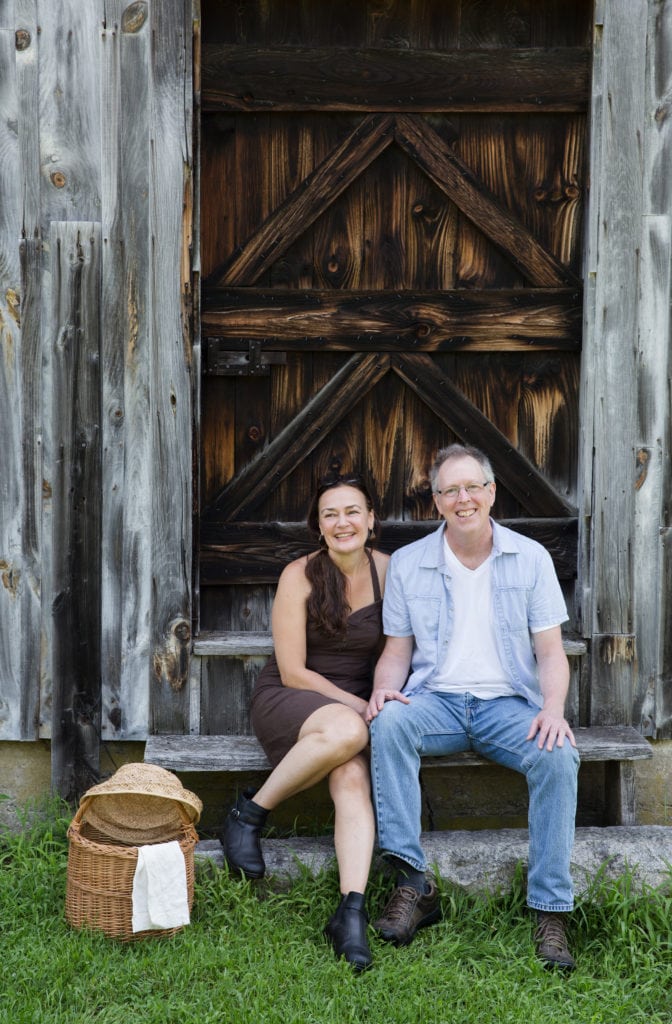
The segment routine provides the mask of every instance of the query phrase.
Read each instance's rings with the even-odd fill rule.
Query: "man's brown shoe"
[[[404,946],[410,944],[418,929],[438,921],[441,915],[438,891],[435,882],[428,880],[429,891],[424,894],[409,886],[398,886],[394,891],[380,918],[373,922],[373,927],[384,940],[391,942],[398,946]]]
[[[537,957],[548,967],[555,967],[567,971],[573,970],[575,966],[575,960],[571,955],[568,948],[565,929],[565,915],[561,913],[551,913],[539,911],[537,915],[537,926],[534,937],[537,949]]]

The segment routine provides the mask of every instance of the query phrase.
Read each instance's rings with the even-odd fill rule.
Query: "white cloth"
[[[185,858],[178,841],[166,843],[139,847],[132,891],[132,929],[134,933],[140,931],[176,928],[190,923]]]

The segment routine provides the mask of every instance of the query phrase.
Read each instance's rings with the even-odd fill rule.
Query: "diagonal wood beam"
[[[577,514],[575,509],[511,443],[449,379],[441,374],[432,358],[424,354],[396,355],[391,356],[391,367],[447,426],[456,433],[464,443],[472,444],[484,451],[491,461],[498,479],[532,516],[551,516],[560,517]]]
[[[251,286],[287,249],[350,185],[393,141],[392,125],[394,118],[390,115],[371,115],[360,122],[357,126],[268,217],[242,247],[225,265],[215,270],[208,280],[208,284],[243,285]]]
[[[390,370],[389,356],[382,354],[358,354],[352,356],[325,386],[321,389],[264,450],[243,469],[219,494],[214,504],[214,510],[229,519],[246,514],[258,506],[273,489],[295,469],[298,462],[315,449],[334,427],[353,407]]]
[[[532,234],[502,206],[473,171],[465,164],[433,128],[424,121],[404,115],[398,115],[395,124],[395,141],[421,168],[427,175],[458,207],[525,275],[535,285],[541,287],[556,287],[565,284],[579,284],[575,276],[544,248]]]

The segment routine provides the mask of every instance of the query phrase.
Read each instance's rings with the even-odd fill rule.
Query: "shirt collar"
[[[445,523],[443,519],[435,532],[427,537],[428,542],[425,547],[420,564],[423,567],[447,570],[445,555],[443,533]],[[493,558],[506,553],[519,553],[520,549],[515,532],[499,525],[496,521],[490,518],[493,534],[493,547],[492,554]]]

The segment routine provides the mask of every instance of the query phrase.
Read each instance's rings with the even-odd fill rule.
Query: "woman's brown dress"
[[[307,641],[306,667],[322,675],[338,687],[367,701],[371,692],[375,659],[379,651],[382,638],[382,599],[379,581],[373,558],[369,553],[369,558],[375,602],[358,610],[349,615],[345,638],[326,637],[309,619],[306,627]],[[260,672],[252,697],[251,710],[252,726],[272,765],[277,765],[297,740],[300,729],[306,719],[320,707],[338,702],[315,691],[286,687],[282,683],[274,654]]]

